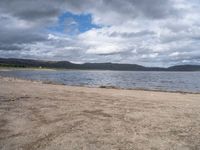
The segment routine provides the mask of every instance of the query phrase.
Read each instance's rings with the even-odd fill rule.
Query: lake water
[[[11,70],[9,71],[0,71],[0,76],[13,77],[25,79],[37,80],[44,81],[50,81],[64,84],[68,85],[81,86],[88,86],[92,87],[107,86],[113,86],[121,88],[142,89],[169,91],[197,92],[200,92],[200,72],[147,72],[125,71],[99,71],[65,70],[57,70],[53,71],[49,70]]]

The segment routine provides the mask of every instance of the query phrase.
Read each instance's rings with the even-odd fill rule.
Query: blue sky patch
[[[49,31],[54,32],[61,33],[65,34],[74,35],[85,32],[93,28],[99,28],[101,27],[92,23],[92,19],[91,14],[82,14],[78,15],[70,13],[71,12],[66,12],[59,16],[58,23],[54,26],[49,28],[48,27]]]

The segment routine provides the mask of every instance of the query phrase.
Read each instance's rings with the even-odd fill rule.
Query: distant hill
[[[200,65],[185,65],[173,66],[168,68],[152,67],[145,67],[140,65],[134,64],[128,64],[108,63],[93,63],[75,64],[68,61],[45,61],[37,60],[25,59],[5,58],[0,58],[0,67],[12,67],[31,68],[48,68],[67,69],[73,69],[92,70],[112,70],[131,71],[200,71]]]
[[[174,66],[167,68],[169,71],[200,71],[200,65],[177,65],[179,66]]]

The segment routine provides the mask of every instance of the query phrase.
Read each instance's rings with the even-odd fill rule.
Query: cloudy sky
[[[78,63],[89,62],[107,62],[139,64],[149,66],[168,66],[178,64],[200,64],[200,0],[0,0],[0,57],[25,58],[51,60],[65,60]]]

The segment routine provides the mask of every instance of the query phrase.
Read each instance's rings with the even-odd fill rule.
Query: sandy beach
[[[18,79],[6,78],[0,77],[0,149],[3,150],[91,150],[174,150],[200,150],[200,94],[174,93],[149,91],[110,89],[98,88],[76,87],[60,85],[45,84],[40,82],[27,81]]]

